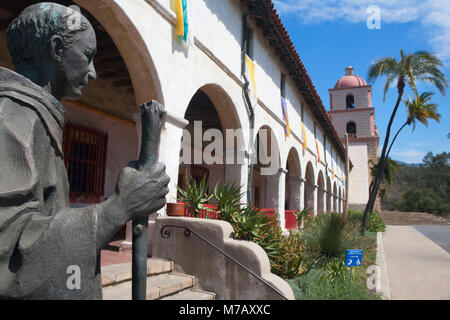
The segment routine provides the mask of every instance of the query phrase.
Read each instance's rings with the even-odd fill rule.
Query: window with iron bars
[[[87,203],[97,203],[101,201],[101,198],[104,194],[105,175],[108,135],[109,134],[100,132],[96,130],[73,124],[69,122],[65,124],[63,141],[64,155],[64,159],[67,171],[70,188],[70,202]]]

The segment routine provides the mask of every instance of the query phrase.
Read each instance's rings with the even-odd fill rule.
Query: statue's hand
[[[144,121],[152,131],[149,137],[157,137],[159,141],[159,138],[163,122],[163,117],[166,113],[166,111],[162,105],[155,101],[151,101],[151,102],[141,105],[141,117],[145,118]]]
[[[169,190],[167,186],[170,180],[169,176],[165,172],[165,165],[161,163],[156,163],[147,167],[140,171],[132,168],[128,166],[124,168],[120,174],[116,187],[116,193],[118,198],[128,215],[127,220],[132,220],[142,218],[154,213],[165,205],[166,201],[165,197]]]

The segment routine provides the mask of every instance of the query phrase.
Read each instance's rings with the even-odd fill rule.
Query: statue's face
[[[77,33],[75,42],[67,48],[64,49],[61,56],[58,81],[61,81],[62,89],[62,99],[70,99],[75,100],[80,99],[83,89],[87,84],[90,78],[95,79],[96,77],[96,72],[93,63],[93,58],[96,53],[96,37],[93,28],[88,28],[88,29]]]

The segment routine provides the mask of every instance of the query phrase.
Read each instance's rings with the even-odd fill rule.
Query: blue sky
[[[356,74],[366,79],[369,66],[376,59],[387,56],[398,58],[400,47],[407,53],[424,50],[436,53],[444,63],[443,71],[450,80],[450,0],[381,0],[377,1],[355,0],[276,0],[275,6],[326,108],[329,109],[329,96],[328,89],[333,88],[337,80],[344,75],[345,66],[352,65]],[[421,83],[418,87],[419,94],[425,91],[436,92],[432,102],[439,104],[438,111],[441,115],[440,124],[431,119],[428,128],[418,122],[414,131],[409,128],[404,128],[391,152],[392,159],[408,163],[420,163],[428,151],[435,153],[450,152],[450,140],[446,137],[450,130],[450,91],[447,87],[447,96],[442,96],[437,89],[430,85]],[[390,88],[384,103],[383,96],[384,78],[379,78],[373,84],[373,105],[375,109],[375,120],[380,132],[380,154],[384,139],[384,135],[397,95],[396,87]],[[369,29],[366,22],[369,16],[366,10],[371,4],[380,7],[381,29]],[[393,127],[394,134],[406,119],[406,109],[402,102]]]

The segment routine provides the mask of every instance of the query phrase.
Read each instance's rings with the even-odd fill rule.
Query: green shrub
[[[326,266],[325,269],[328,273],[328,276],[332,284],[334,285],[339,282],[341,282],[345,280],[344,278],[348,275],[348,269],[345,264],[345,258],[346,257],[342,256],[339,258],[331,260]]]
[[[331,213],[318,215],[315,219],[307,221],[307,223],[303,232],[303,240],[307,250],[308,256],[308,262],[307,269],[322,267],[327,264],[330,260],[337,258],[344,254],[346,249],[350,248],[357,242],[357,233],[353,230],[352,225],[343,220],[342,215]]]
[[[300,256],[300,276],[288,281],[294,292],[296,299],[301,300],[368,300],[381,299],[380,295],[371,290],[367,290],[365,269],[374,262],[376,250],[373,246],[376,233],[368,232],[365,237],[359,236],[359,227],[362,214],[354,211],[348,221],[344,221],[341,215],[333,213],[321,215],[313,219],[307,218],[304,229],[301,233],[300,244],[305,246]],[[345,250],[357,247],[363,249],[364,253],[363,265],[359,268],[354,268],[352,279],[350,279],[349,270],[345,265]]]
[[[449,213],[450,206],[445,200],[438,196],[436,192],[428,188],[411,188],[406,190],[402,197],[402,200],[396,205],[399,210],[412,212],[414,211],[418,212],[439,213]]]
[[[365,282],[357,277],[355,277],[350,281],[348,273],[342,272],[342,274],[333,279],[329,271],[322,269],[313,269],[297,279],[288,281],[294,292],[295,298],[298,300],[380,300],[382,296],[368,289]]]
[[[273,273],[285,279],[291,279],[299,277],[304,271],[302,267],[302,262],[304,258],[305,247],[303,244],[301,234],[297,232],[292,232],[287,236],[283,236],[280,238],[279,245],[280,253],[274,260],[271,267]]]
[[[386,228],[384,221],[381,218],[377,212],[373,212],[369,214],[368,213],[366,224],[366,230],[372,232],[385,232]],[[348,215],[348,220],[359,224],[362,222],[364,211],[349,210]]]

